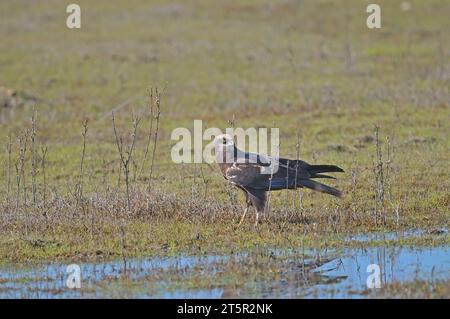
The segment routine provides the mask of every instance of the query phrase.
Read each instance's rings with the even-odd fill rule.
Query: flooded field
[[[399,284],[423,281],[430,283],[450,280],[450,246],[422,248],[387,246],[367,246],[368,241],[399,238],[397,233],[353,236],[347,240],[361,242],[361,247],[346,248],[339,250],[329,250],[275,249],[267,248],[224,255],[154,257],[138,259],[79,264],[81,288],[68,288],[67,281],[72,270],[68,271],[67,264],[49,264],[11,265],[0,267],[0,298],[119,298],[251,298],[356,298],[378,297],[379,289],[367,286],[368,276],[372,276],[372,283],[379,281],[379,287],[389,284]],[[417,231],[400,235],[407,236],[418,235]]]

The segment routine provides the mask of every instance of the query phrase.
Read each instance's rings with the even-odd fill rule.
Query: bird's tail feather
[[[312,175],[320,173],[339,172],[343,172],[345,171],[341,168],[337,166],[333,165],[309,165],[311,166],[307,167],[307,171]]]
[[[323,174],[314,174],[309,178],[321,178],[332,179],[336,179],[335,177]]]
[[[299,184],[307,188],[324,193],[326,193],[340,198],[342,197],[342,193],[338,190],[334,188],[310,179],[303,179],[299,181]]]

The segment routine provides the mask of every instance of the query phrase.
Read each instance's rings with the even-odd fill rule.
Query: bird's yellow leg
[[[254,226],[257,227],[258,225],[259,217],[259,213],[257,210],[256,215],[255,222]]]
[[[248,209],[249,209],[249,205],[247,205],[241,218],[239,223],[238,224],[239,227],[243,222],[247,213]]]

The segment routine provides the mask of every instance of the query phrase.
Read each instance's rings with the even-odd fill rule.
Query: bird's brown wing
[[[261,165],[250,163],[234,163],[225,170],[224,176],[232,183],[239,186],[260,190],[273,190],[291,188],[295,188],[296,183],[295,176],[297,176],[297,180],[309,178],[310,174],[306,170],[298,168],[297,170],[293,169],[290,169],[283,164],[280,164],[278,171],[273,174],[261,174]]]
[[[266,201],[266,190],[263,188],[254,188],[253,186],[259,184],[258,179],[264,178],[264,174],[261,174],[260,165],[256,164],[244,163],[234,163],[234,164],[226,168],[224,176],[228,180],[233,184],[245,191],[248,199],[256,209],[260,212],[264,210]]]
[[[248,191],[252,190],[257,191],[264,191],[288,189],[295,189],[301,187],[306,187],[318,191],[334,195],[335,196],[341,196],[340,192],[333,188],[313,180],[310,178],[330,178],[330,176],[319,174],[317,173],[327,172],[342,171],[338,168],[330,165],[310,165],[302,161],[289,160],[281,159],[277,172],[273,174],[261,174],[260,165],[247,163],[236,163],[230,166],[226,171],[225,177],[231,182],[244,188]]]
[[[235,163],[225,169],[224,174],[225,178],[229,180],[232,183],[243,187],[247,186],[251,186],[261,173],[260,172],[260,166],[256,164],[242,163]]]
[[[231,183],[240,186],[248,191],[263,192],[272,190],[295,189],[300,187],[304,187],[339,197],[341,197],[341,193],[336,189],[313,180],[313,178],[333,178],[330,176],[320,174],[330,172],[342,172],[342,169],[333,165],[311,165],[301,161],[281,159],[278,171],[273,174],[261,174],[261,165],[250,163],[235,163],[227,168],[224,175]]]
[[[280,189],[291,188],[294,184],[296,175],[298,180],[309,178],[310,174],[305,170],[299,167],[295,169],[280,163],[278,171],[272,174],[261,174],[261,165],[250,163],[236,163],[226,168],[224,176],[232,183],[240,186],[266,190],[273,189],[273,190]]]

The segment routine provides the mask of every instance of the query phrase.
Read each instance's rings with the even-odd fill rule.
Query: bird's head
[[[234,141],[232,136],[228,134],[219,134],[214,140],[214,145],[216,149],[219,148],[227,148],[229,147],[234,148]]]
[[[214,147],[216,152],[216,156],[220,155],[221,156],[228,153],[233,154],[234,152],[234,141],[232,136],[228,134],[222,134],[217,136],[216,136],[213,143],[214,143]]]

